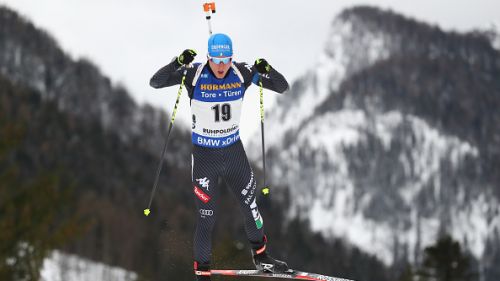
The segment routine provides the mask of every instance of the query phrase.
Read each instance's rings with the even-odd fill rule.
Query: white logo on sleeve
[[[208,191],[209,191],[209,187],[210,179],[209,181],[206,177],[204,178],[196,179],[196,180],[199,184],[201,186],[207,190]]]
[[[248,64],[243,65],[246,67],[244,68],[247,68],[251,73],[252,71],[252,66]]]

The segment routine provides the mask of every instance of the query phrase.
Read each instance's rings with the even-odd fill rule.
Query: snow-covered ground
[[[139,278],[137,274],[117,267],[113,267],[100,263],[94,262],[90,260],[81,258],[77,256],[63,253],[55,250],[50,257],[45,260],[41,272],[41,280],[44,281],[135,281]]]

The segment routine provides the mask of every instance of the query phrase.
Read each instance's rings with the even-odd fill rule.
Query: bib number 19
[[[220,122],[221,117],[223,121],[229,121],[231,118],[231,108],[230,104],[226,104],[228,103],[220,105],[219,103],[211,108],[214,112],[215,118],[215,122]]]

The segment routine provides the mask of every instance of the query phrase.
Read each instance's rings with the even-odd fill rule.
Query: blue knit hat
[[[231,57],[233,54],[232,46],[232,42],[229,36],[225,34],[217,33],[219,34],[214,34],[209,38],[208,43],[208,53],[210,57]]]

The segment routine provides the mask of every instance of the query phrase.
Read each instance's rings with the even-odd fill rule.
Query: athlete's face
[[[226,62],[222,60],[221,61],[219,57],[212,58],[208,57],[209,65],[214,74],[215,74],[216,78],[220,79],[224,78],[224,77],[230,68],[232,59],[230,57],[227,61],[227,63],[223,63]]]

